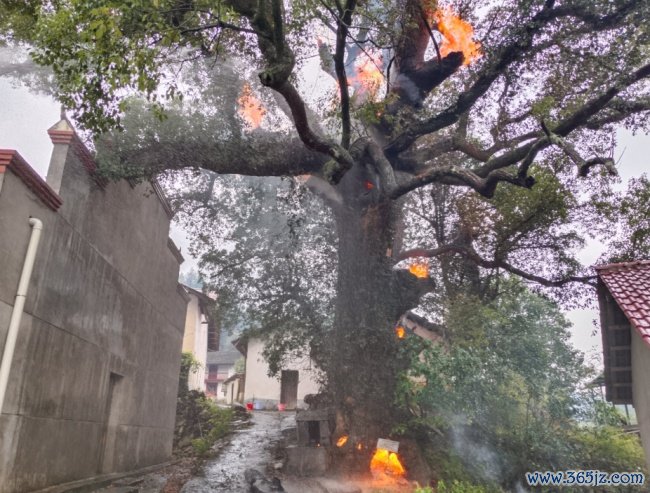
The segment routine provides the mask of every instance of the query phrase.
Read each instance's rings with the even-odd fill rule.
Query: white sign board
[[[377,449],[382,449],[387,450],[390,452],[398,453],[399,443],[399,442],[391,440],[386,439],[382,439],[380,438],[377,442]]]

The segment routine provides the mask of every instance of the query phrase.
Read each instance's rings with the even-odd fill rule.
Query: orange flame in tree
[[[345,445],[346,444],[348,440],[348,436],[347,435],[343,435],[345,436],[342,436],[337,440],[336,445],[337,447],[341,447]]]
[[[480,48],[480,44],[472,39],[474,34],[473,27],[466,21],[461,19],[454,11],[451,7],[442,7],[434,12],[433,17],[443,38],[440,48],[440,53],[443,58],[453,52],[462,52],[464,56],[464,60],[463,65],[468,65],[477,59],[481,56]]]
[[[406,333],[405,328],[402,326],[397,326],[395,329],[396,336],[400,339],[404,339],[406,335]]]
[[[355,65],[356,75],[349,77],[349,84],[354,87],[356,96],[364,97],[366,94],[370,99],[374,99],[383,82],[384,77],[382,73],[382,67],[383,63],[380,55],[368,55],[364,53],[359,59]]]
[[[409,266],[409,272],[418,278],[427,278],[429,275],[429,266],[428,261],[424,260],[419,261],[413,261]]]
[[[371,472],[381,474],[385,474],[396,477],[401,477],[405,475],[405,470],[400,461],[396,453],[383,449],[377,449],[371,461],[370,466]]]
[[[245,83],[243,87],[240,95],[236,102],[240,105],[238,111],[240,115],[253,130],[260,126],[262,119],[266,112],[260,100],[255,97],[255,96],[249,83]]]

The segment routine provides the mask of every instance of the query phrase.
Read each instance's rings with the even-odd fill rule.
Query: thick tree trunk
[[[336,308],[334,328],[332,367],[328,373],[330,391],[337,407],[337,425],[335,436],[350,435],[349,454],[338,454],[339,459],[345,457],[345,468],[368,470],[369,454],[374,452],[377,437],[387,437],[397,422],[395,395],[399,373],[406,368],[406,361],[399,351],[399,340],[395,334],[394,328],[400,316],[411,307],[400,291],[400,276],[392,270],[394,262],[392,252],[396,226],[400,212],[399,204],[388,200],[366,206],[350,199],[336,214],[339,243],[338,247],[339,265]]]

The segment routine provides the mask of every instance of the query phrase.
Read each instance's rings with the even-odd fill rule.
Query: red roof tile
[[[650,346],[650,260],[603,265],[595,268],[599,276],[625,315],[647,344]]]

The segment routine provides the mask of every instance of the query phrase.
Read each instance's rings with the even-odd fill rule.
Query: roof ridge
[[[636,267],[650,267],[650,259],[642,259],[640,260],[605,264],[597,266],[594,266],[594,268],[597,272],[608,271],[620,270],[625,269],[630,269]]]

